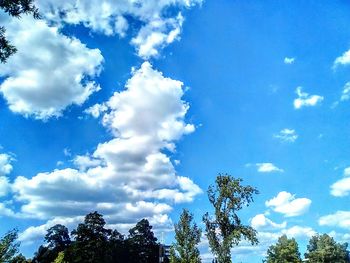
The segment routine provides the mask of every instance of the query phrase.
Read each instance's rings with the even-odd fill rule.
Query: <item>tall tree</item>
[[[0,8],[9,15],[13,17],[20,18],[22,14],[32,14],[36,18],[40,18],[40,14],[34,4],[34,0],[0,0]],[[10,42],[6,39],[5,34],[5,27],[0,26],[0,63],[6,63],[7,59],[17,51],[16,47],[10,44]]]
[[[47,234],[45,236],[45,240],[48,244],[48,248],[55,249],[60,252],[67,248],[71,242],[68,229],[64,225],[58,224],[57,224],[47,230]]]
[[[72,263],[102,263],[107,262],[108,255],[106,253],[108,250],[108,239],[111,234],[111,230],[105,228],[105,221],[102,215],[97,212],[87,214],[84,220],[84,222],[78,225],[77,229],[72,231],[72,236],[75,237],[75,241],[67,252],[66,256],[68,261]]]
[[[311,263],[350,263],[349,252],[347,249],[348,245],[347,243],[341,244],[336,242],[333,238],[326,234],[321,235],[316,235],[311,238],[307,247],[307,251],[305,254],[305,258]]]
[[[170,263],[199,263],[201,262],[199,250],[197,246],[200,241],[201,231],[193,221],[193,216],[188,210],[184,209],[177,224],[175,224],[175,238],[176,242],[172,245],[170,253]]]
[[[19,244],[20,243],[16,242],[18,236],[18,232],[15,228],[14,230],[7,232],[0,240],[0,263],[10,262],[18,251]]]
[[[286,235],[282,235],[278,240],[278,241],[275,245],[271,245],[268,250],[267,252],[266,263],[300,263],[302,262],[297,242],[294,238],[290,239],[288,239]]]
[[[130,260],[129,262],[146,263],[151,263],[158,262],[159,252],[159,244],[157,243],[157,239],[152,231],[152,227],[147,219],[143,219],[137,223],[135,227],[129,230],[129,234],[127,242],[131,251]]]
[[[253,245],[258,243],[257,232],[251,226],[243,225],[237,213],[239,210],[253,202],[253,195],[259,193],[257,189],[251,186],[245,186],[241,185],[242,179],[236,179],[229,175],[225,174],[220,174],[217,176],[215,186],[210,186],[207,192],[210,203],[214,206],[214,215],[212,218],[208,212],[203,216],[203,221],[205,225],[206,235],[207,236],[212,253],[216,256],[218,263],[231,263],[231,248],[239,244],[242,239],[249,241]]]

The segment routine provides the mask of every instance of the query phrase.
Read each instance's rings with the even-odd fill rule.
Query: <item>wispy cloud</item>
[[[273,135],[273,137],[278,139],[284,142],[291,142],[291,143],[296,141],[298,137],[298,136],[295,130],[294,129],[290,129],[286,128],[284,129],[283,129],[277,134]]]
[[[293,64],[295,62],[295,58],[293,57],[285,57],[284,59],[284,63],[287,64]]]
[[[294,107],[295,109],[299,109],[303,107],[308,107],[315,106],[320,103],[324,100],[324,97],[319,95],[310,95],[307,93],[302,91],[302,87],[297,87],[296,92],[296,93],[298,96],[299,97],[294,100]]]
[[[272,163],[257,163],[256,166],[257,167],[257,171],[263,173],[280,172],[284,172],[284,170],[280,168],[279,168]]]

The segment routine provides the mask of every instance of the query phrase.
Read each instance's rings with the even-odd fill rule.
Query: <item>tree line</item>
[[[6,234],[0,241],[0,263],[115,263],[119,262],[142,263],[197,263],[201,263],[200,252],[198,246],[201,240],[202,231],[194,221],[193,214],[184,208],[178,222],[174,224],[175,240],[168,252],[166,246],[158,242],[147,219],[143,219],[137,223],[135,227],[131,228],[127,237],[116,230],[108,229],[102,215],[97,212],[90,213],[85,216],[84,222],[80,224],[70,233],[64,225],[58,224],[48,229],[44,239],[46,244],[40,246],[32,259],[27,259],[22,255],[18,253],[17,231],[13,230]],[[259,193],[257,189],[251,186],[242,185],[242,179],[238,179],[226,174],[218,174],[215,183],[208,188],[208,198],[213,207],[214,213],[205,213],[202,219],[205,227],[204,232],[207,238],[209,246],[214,257],[213,263],[232,263],[231,250],[243,239],[254,245],[258,244],[257,231],[250,226],[243,224],[237,213],[252,203],[254,195]],[[338,243],[329,235],[314,235],[310,240],[305,255],[305,261],[312,263],[350,263],[348,247],[347,243],[342,244]],[[297,242],[284,235],[279,238],[277,243],[269,247],[263,262],[270,263],[301,263],[302,261]]]

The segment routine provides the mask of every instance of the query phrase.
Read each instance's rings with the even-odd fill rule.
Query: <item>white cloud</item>
[[[9,180],[8,178],[4,176],[0,176],[0,197],[5,196],[6,196],[10,189],[10,185]]]
[[[258,172],[264,173],[279,172],[284,172],[284,170],[277,167],[272,163],[257,163],[256,165],[258,169]]]
[[[284,63],[287,64],[293,64],[295,62],[295,58],[293,57],[285,57],[284,59]]]
[[[343,174],[345,178],[341,179],[334,183],[330,186],[331,190],[331,195],[338,197],[341,197],[348,196],[350,192],[350,167],[348,167],[344,169]]]
[[[265,206],[272,208],[273,211],[284,214],[287,217],[299,216],[307,212],[311,204],[311,200],[307,198],[295,198],[295,196],[290,193],[283,191],[277,195],[277,196],[272,199],[265,202]]]
[[[291,143],[296,141],[298,137],[298,136],[295,130],[294,129],[290,129],[287,128],[283,129],[279,132],[280,133],[274,135],[274,138],[280,139],[281,141],[286,142],[291,142]]]
[[[287,223],[285,220],[284,222],[279,224],[274,222],[266,217],[264,214],[258,214],[251,219],[251,226],[255,229],[259,231],[262,230],[278,229],[282,229],[286,228]]]
[[[350,82],[347,82],[344,87],[343,90],[342,95],[340,99],[342,101],[346,101],[350,99]]]
[[[194,131],[194,126],[185,122],[185,116],[189,106],[181,99],[183,95],[183,86],[181,82],[164,77],[161,72],[154,70],[150,64],[145,62],[140,69],[134,71],[132,77],[128,80],[125,90],[115,93],[105,105],[109,108],[102,115],[103,124],[116,136],[109,141],[99,144],[93,153],[75,157],[74,162],[77,168],[58,169],[50,172],[40,173],[31,178],[17,177],[12,187],[21,212],[24,216],[49,220],[75,218],[96,210],[103,214],[110,225],[116,225],[124,229],[142,218],[147,218],[152,222],[157,222],[159,228],[168,229],[172,224],[168,216],[174,203],[190,202],[203,191],[190,179],[177,174],[169,155],[165,149],[175,151],[175,142],[184,135]]]
[[[337,211],[336,213],[327,215],[320,217],[319,221],[319,225],[322,226],[326,226],[339,227],[347,229],[349,229],[350,225],[350,211]]]
[[[13,160],[13,159],[10,155],[3,153],[1,154],[0,155],[0,176],[3,176],[8,174],[12,172],[13,167],[11,163]]]
[[[341,65],[346,65],[350,64],[350,50],[349,50],[345,52],[340,57],[336,58],[335,62],[334,60],[333,68],[335,68]]]
[[[33,116],[38,119],[46,119],[55,116],[60,116],[65,108],[73,104],[80,105],[86,101],[91,94],[99,90],[99,86],[91,79],[99,74],[103,58],[99,49],[89,49],[77,39],[67,37],[61,34],[57,27],[50,27],[42,20],[36,20],[27,16],[23,16],[21,20],[13,19],[8,19],[1,15],[0,19],[7,30],[7,37],[16,47],[18,51],[15,55],[11,56],[6,64],[0,66],[0,75],[5,78],[0,87],[0,91],[6,100],[11,111],[27,116]]]
[[[324,100],[324,97],[323,97],[319,95],[310,95],[307,93],[302,91],[302,87],[297,87],[296,92],[296,93],[298,96],[298,98],[294,100],[294,107],[295,109],[299,109],[303,107],[306,107],[315,106],[320,103]]]
[[[134,31],[136,28],[136,32],[130,32],[134,36],[130,42],[136,47],[139,56],[146,58],[158,55],[160,49],[176,40],[181,30],[183,19],[180,12],[182,8],[190,8],[195,5],[202,3],[202,0],[155,0],[143,1],[125,0],[121,1],[105,0],[93,0],[87,1],[69,0],[65,1],[45,0],[38,0],[37,3],[40,9],[48,20],[60,24],[81,24],[95,32],[101,33],[110,36],[117,34],[122,37],[126,35],[129,29]],[[129,27],[129,22],[126,18],[131,16],[135,20],[139,22],[143,26],[137,27],[133,26]],[[175,7],[175,11],[170,15],[165,11],[170,7]]]
[[[292,227],[281,231],[281,233],[286,235],[291,238],[307,237],[309,238],[317,234],[316,233],[311,227],[298,226],[294,226]]]

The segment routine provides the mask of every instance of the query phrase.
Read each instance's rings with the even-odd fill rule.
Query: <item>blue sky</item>
[[[284,233],[297,239],[303,253],[309,238],[317,232],[330,234],[341,242],[349,241],[350,145],[349,133],[350,69],[350,4],[346,1],[204,1],[198,0],[130,1],[68,1],[38,0],[37,4],[44,17],[40,21],[24,16],[21,20],[11,19],[2,13],[0,19],[7,29],[7,36],[19,50],[5,65],[0,65],[1,84],[0,89],[0,199],[0,234],[16,226],[20,230],[21,250],[30,257],[41,241],[46,229],[56,223],[62,223],[73,229],[86,213],[97,210],[104,214],[109,226],[124,231],[145,216],[155,225],[158,236],[163,232],[167,242],[172,242],[172,224],[176,222],[183,207],[190,208],[199,224],[203,214],[211,209],[204,192],[219,172],[228,173],[259,189],[254,204],[240,213],[245,222],[258,229],[260,242],[255,248],[243,243],[233,250],[234,259],[244,262],[260,262],[268,246]],[[201,244],[203,259],[210,260],[211,256],[204,238]]]

